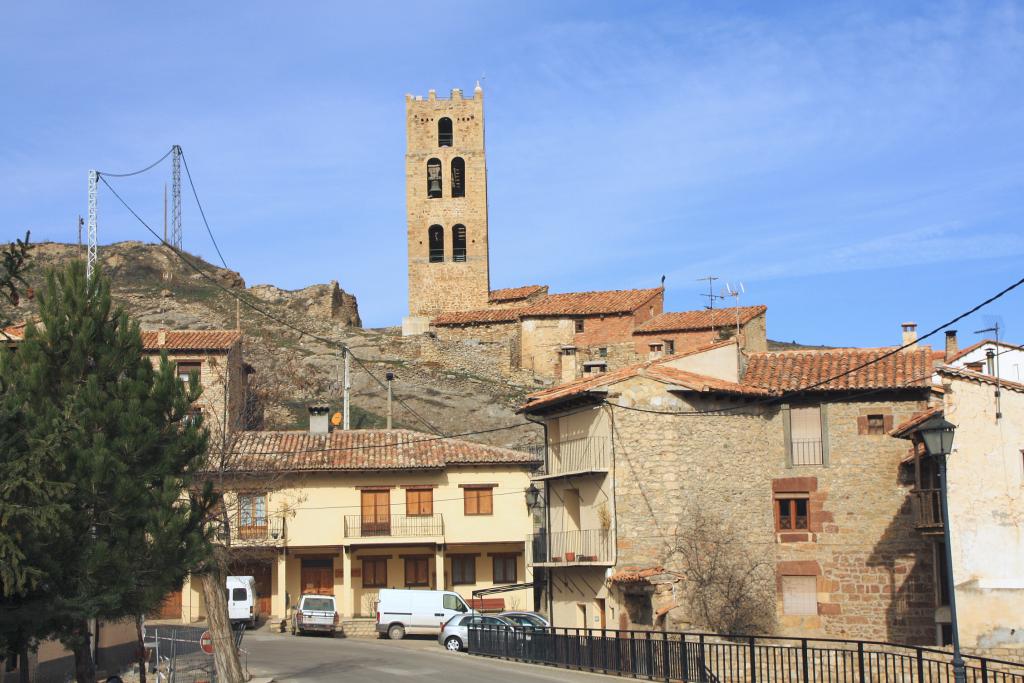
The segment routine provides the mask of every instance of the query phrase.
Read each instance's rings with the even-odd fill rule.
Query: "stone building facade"
[[[531,544],[533,565],[547,568],[551,577],[549,600],[556,625],[618,628],[703,627],[690,586],[678,578],[689,562],[685,549],[703,531],[692,526],[697,513],[720,521],[726,538],[697,538],[700,543],[727,543],[755,571],[771,602],[764,607],[778,633],[923,643],[935,643],[933,561],[912,522],[907,497],[913,483],[901,465],[907,446],[885,432],[928,405],[930,352],[923,348],[882,357],[886,350],[853,350],[748,354],[738,362],[739,346],[732,340],[702,350],[649,361],[532,394],[521,410],[547,424],[547,457],[543,475],[549,517],[541,540]],[[871,367],[790,397],[787,392],[873,360]]]
[[[464,98],[460,89],[453,89],[449,99],[438,98],[432,89],[427,98],[406,96],[406,122],[407,132],[406,179],[409,315],[403,326],[406,332],[425,330],[430,317],[444,312],[485,308],[489,304],[490,285],[489,280],[486,167],[484,149],[483,93],[478,85],[471,98]]]
[[[244,362],[241,332],[233,330],[159,330],[142,331],[143,350],[155,365],[159,364],[162,354],[166,354],[169,361],[175,364],[182,381],[188,381],[192,372],[197,372],[203,393],[192,407],[202,413],[205,425],[211,430],[211,445],[217,444],[228,432],[246,429],[252,426],[252,417],[248,399],[248,377],[254,370]]]
[[[636,353],[640,356],[655,357],[694,350],[723,339],[735,337],[739,339],[741,348],[748,352],[767,351],[766,326],[766,305],[664,313],[637,327],[633,333]]]

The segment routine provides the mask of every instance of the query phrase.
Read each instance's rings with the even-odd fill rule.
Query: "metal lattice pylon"
[[[91,279],[97,258],[98,235],[97,232],[97,211],[98,189],[99,173],[95,170],[90,170],[88,178],[88,226],[87,231],[88,235],[86,267],[87,273],[87,278]]]
[[[181,200],[181,156],[182,152],[179,145],[172,146],[172,214],[170,244],[176,249],[181,249],[182,243]]]

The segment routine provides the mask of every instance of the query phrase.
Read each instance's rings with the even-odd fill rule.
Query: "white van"
[[[407,634],[438,634],[445,623],[455,615],[472,611],[460,595],[451,591],[392,589],[382,589],[379,593],[376,620],[376,632],[381,635],[386,634],[390,639],[399,640]]]
[[[255,578],[251,576],[227,576],[226,583],[229,618],[232,624],[244,623],[252,628],[256,627],[259,616],[256,609],[256,593]]]

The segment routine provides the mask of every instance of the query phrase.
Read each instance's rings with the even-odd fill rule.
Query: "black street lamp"
[[[532,510],[536,508],[539,502],[540,492],[538,488],[531,482],[530,486],[525,492],[526,502],[529,509]]]
[[[955,683],[966,683],[966,670],[960,651],[952,557],[950,538],[951,531],[948,509],[947,460],[952,448],[955,426],[940,415],[936,415],[919,426],[917,430],[928,454],[937,460],[939,464],[941,507],[942,511],[947,584],[949,601],[952,640],[953,648],[953,670]]]

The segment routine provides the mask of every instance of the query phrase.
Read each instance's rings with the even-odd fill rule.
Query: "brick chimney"
[[[329,406],[325,404],[317,404],[308,406],[309,416],[309,434],[327,434],[329,431]]]
[[[947,330],[945,333],[945,347],[944,360],[946,363],[950,363],[952,359],[959,351],[957,335],[957,330]]]
[[[167,328],[160,328],[158,331],[158,336],[157,340],[159,348],[166,346],[166,338]]]
[[[902,325],[902,345],[905,346],[916,347],[917,335],[916,329],[918,325],[914,322],[904,322]]]

